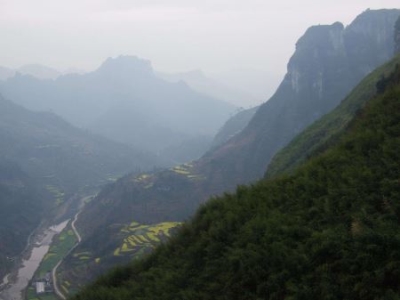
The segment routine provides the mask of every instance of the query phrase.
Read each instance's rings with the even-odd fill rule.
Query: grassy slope
[[[295,171],[293,175],[262,181],[251,187],[239,187],[235,194],[213,199],[201,208],[190,222],[184,225],[177,236],[167,244],[159,248],[145,260],[115,270],[81,292],[73,299],[299,299],[398,299],[400,294],[399,282],[400,256],[400,151],[400,70],[396,69],[396,86],[388,88],[384,94],[371,100],[347,129],[345,134],[335,140],[335,145],[309,160]]]

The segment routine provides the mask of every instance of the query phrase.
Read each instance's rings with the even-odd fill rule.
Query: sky
[[[399,0],[372,1],[368,0],[340,0],[330,1],[304,0],[300,1],[290,0],[273,1],[261,0],[67,0],[0,0],[0,66],[17,68],[25,64],[38,63],[62,70],[73,67],[88,71],[96,69],[107,57],[115,57],[119,55],[133,55],[150,60],[156,70],[167,72],[178,72],[196,69],[201,69],[206,72],[220,72],[232,69],[249,68],[267,71],[272,74],[284,74],[288,60],[294,51],[296,41],[310,25],[331,24],[338,20],[346,26],[359,14],[369,8],[400,8]]]

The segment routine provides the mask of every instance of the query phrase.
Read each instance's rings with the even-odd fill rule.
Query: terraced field
[[[150,252],[158,245],[168,239],[171,235],[179,226],[180,222],[165,222],[156,224],[148,225],[141,224],[137,222],[132,222],[128,224],[115,224],[110,227],[118,227],[118,233],[108,240],[107,250],[103,255],[97,256],[90,251],[88,251],[84,245],[68,257],[66,262],[60,266],[57,276],[60,289],[67,296],[73,295],[85,284],[92,279],[91,275],[95,277],[102,274],[110,267],[130,260],[137,259]],[[142,180],[147,180],[149,177],[142,177]],[[68,265],[68,271],[64,268]]]
[[[121,235],[126,235],[121,246],[115,249],[114,256],[120,256],[128,254],[136,254],[136,257],[141,254],[147,252],[156,246],[161,242],[165,241],[170,235],[170,230],[176,228],[181,223],[175,222],[167,222],[161,223],[154,225],[141,225],[136,222],[132,222],[131,224],[122,228],[120,232]]]
[[[204,177],[204,176],[196,174],[194,171],[194,169],[193,164],[189,163],[186,163],[178,166],[176,166],[171,169],[170,170],[178,174],[185,176],[189,179],[193,180],[193,181],[206,179]]]
[[[174,167],[164,172],[171,172],[187,178],[192,181],[198,181],[203,180],[206,178],[204,176],[197,174],[193,165],[193,164],[189,163],[185,163]],[[139,184],[142,188],[147,189],[151,189],[154,185],[156,179],[157,181],[157,177],[153,174],[141,174],[135,177],[134,177],[132,181],[137,184]]]

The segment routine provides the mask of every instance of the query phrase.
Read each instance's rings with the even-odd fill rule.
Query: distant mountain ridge
[[[121,56],[116,58],[109,58],[95,71],[81,75],[77,74],[71,74],[59,77],[55,80],[39,80],[31,77],[19,75],[0,83],[0,90],[8,97],[18,103],[30,109],[46,111],[50,110],[63,117],[74,125],[89,129],[108,138],[154,152],[162,153],[164,149],[197,137],[208,136],[213,136],[236,107],[225,102],[203,95],[192,90],[183,83],[169,83],[157,77],[154,73],[150,62],[131,56]]]
[[[73,126],[54,114],[46,112],[32,112],[0,96],[0,160],[4,160],[17,162],[28,175],[48,184],[53,184],[65,189],[78,189],[87,185],[98,185],[107,182],[107,178],[114,178],[133,171],[138,171],[144,168],[150,169],[164,164],[156,156],[149,153],[144,153],[127,146],[110,141],[104,138],[86,132]]]
[[[76,68],[70,68],[62,72],[53,68],[39,64],[28,64],[20,67],[16,69],[6,68],[0,66],[0,80],[6,80],[14,76],[18,73],[22,75],[27,75],[32,76],[38,79],[49,79],[53,80],[60,76],[68,74],[82,74],[86,72]]]

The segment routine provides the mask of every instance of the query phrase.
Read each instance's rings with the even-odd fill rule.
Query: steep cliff
[[[395,53],[399,53],[400,51],[400,16],[397,21],[396,20],[394,36],[395,48]]]
[[[287,73],[277,91],[270,100],[263,104],[245,129],[226,143],[204,156],[201,165],[211,165],[216,162],[224,167],[224,178],[229,181],[232,185],[249,182],[261,177],[264,173],[273,155],[303,129],[314,121],[334,108],[362,78],[379,65],[391,58],[393,54],[393,45],[394,25],[400,14],[400,10],[380,10],[376,11],[368,10],[356,18],[350,25],[345,28],[339,23],[310,27],[296,45],[296,50],[288,64]]]

